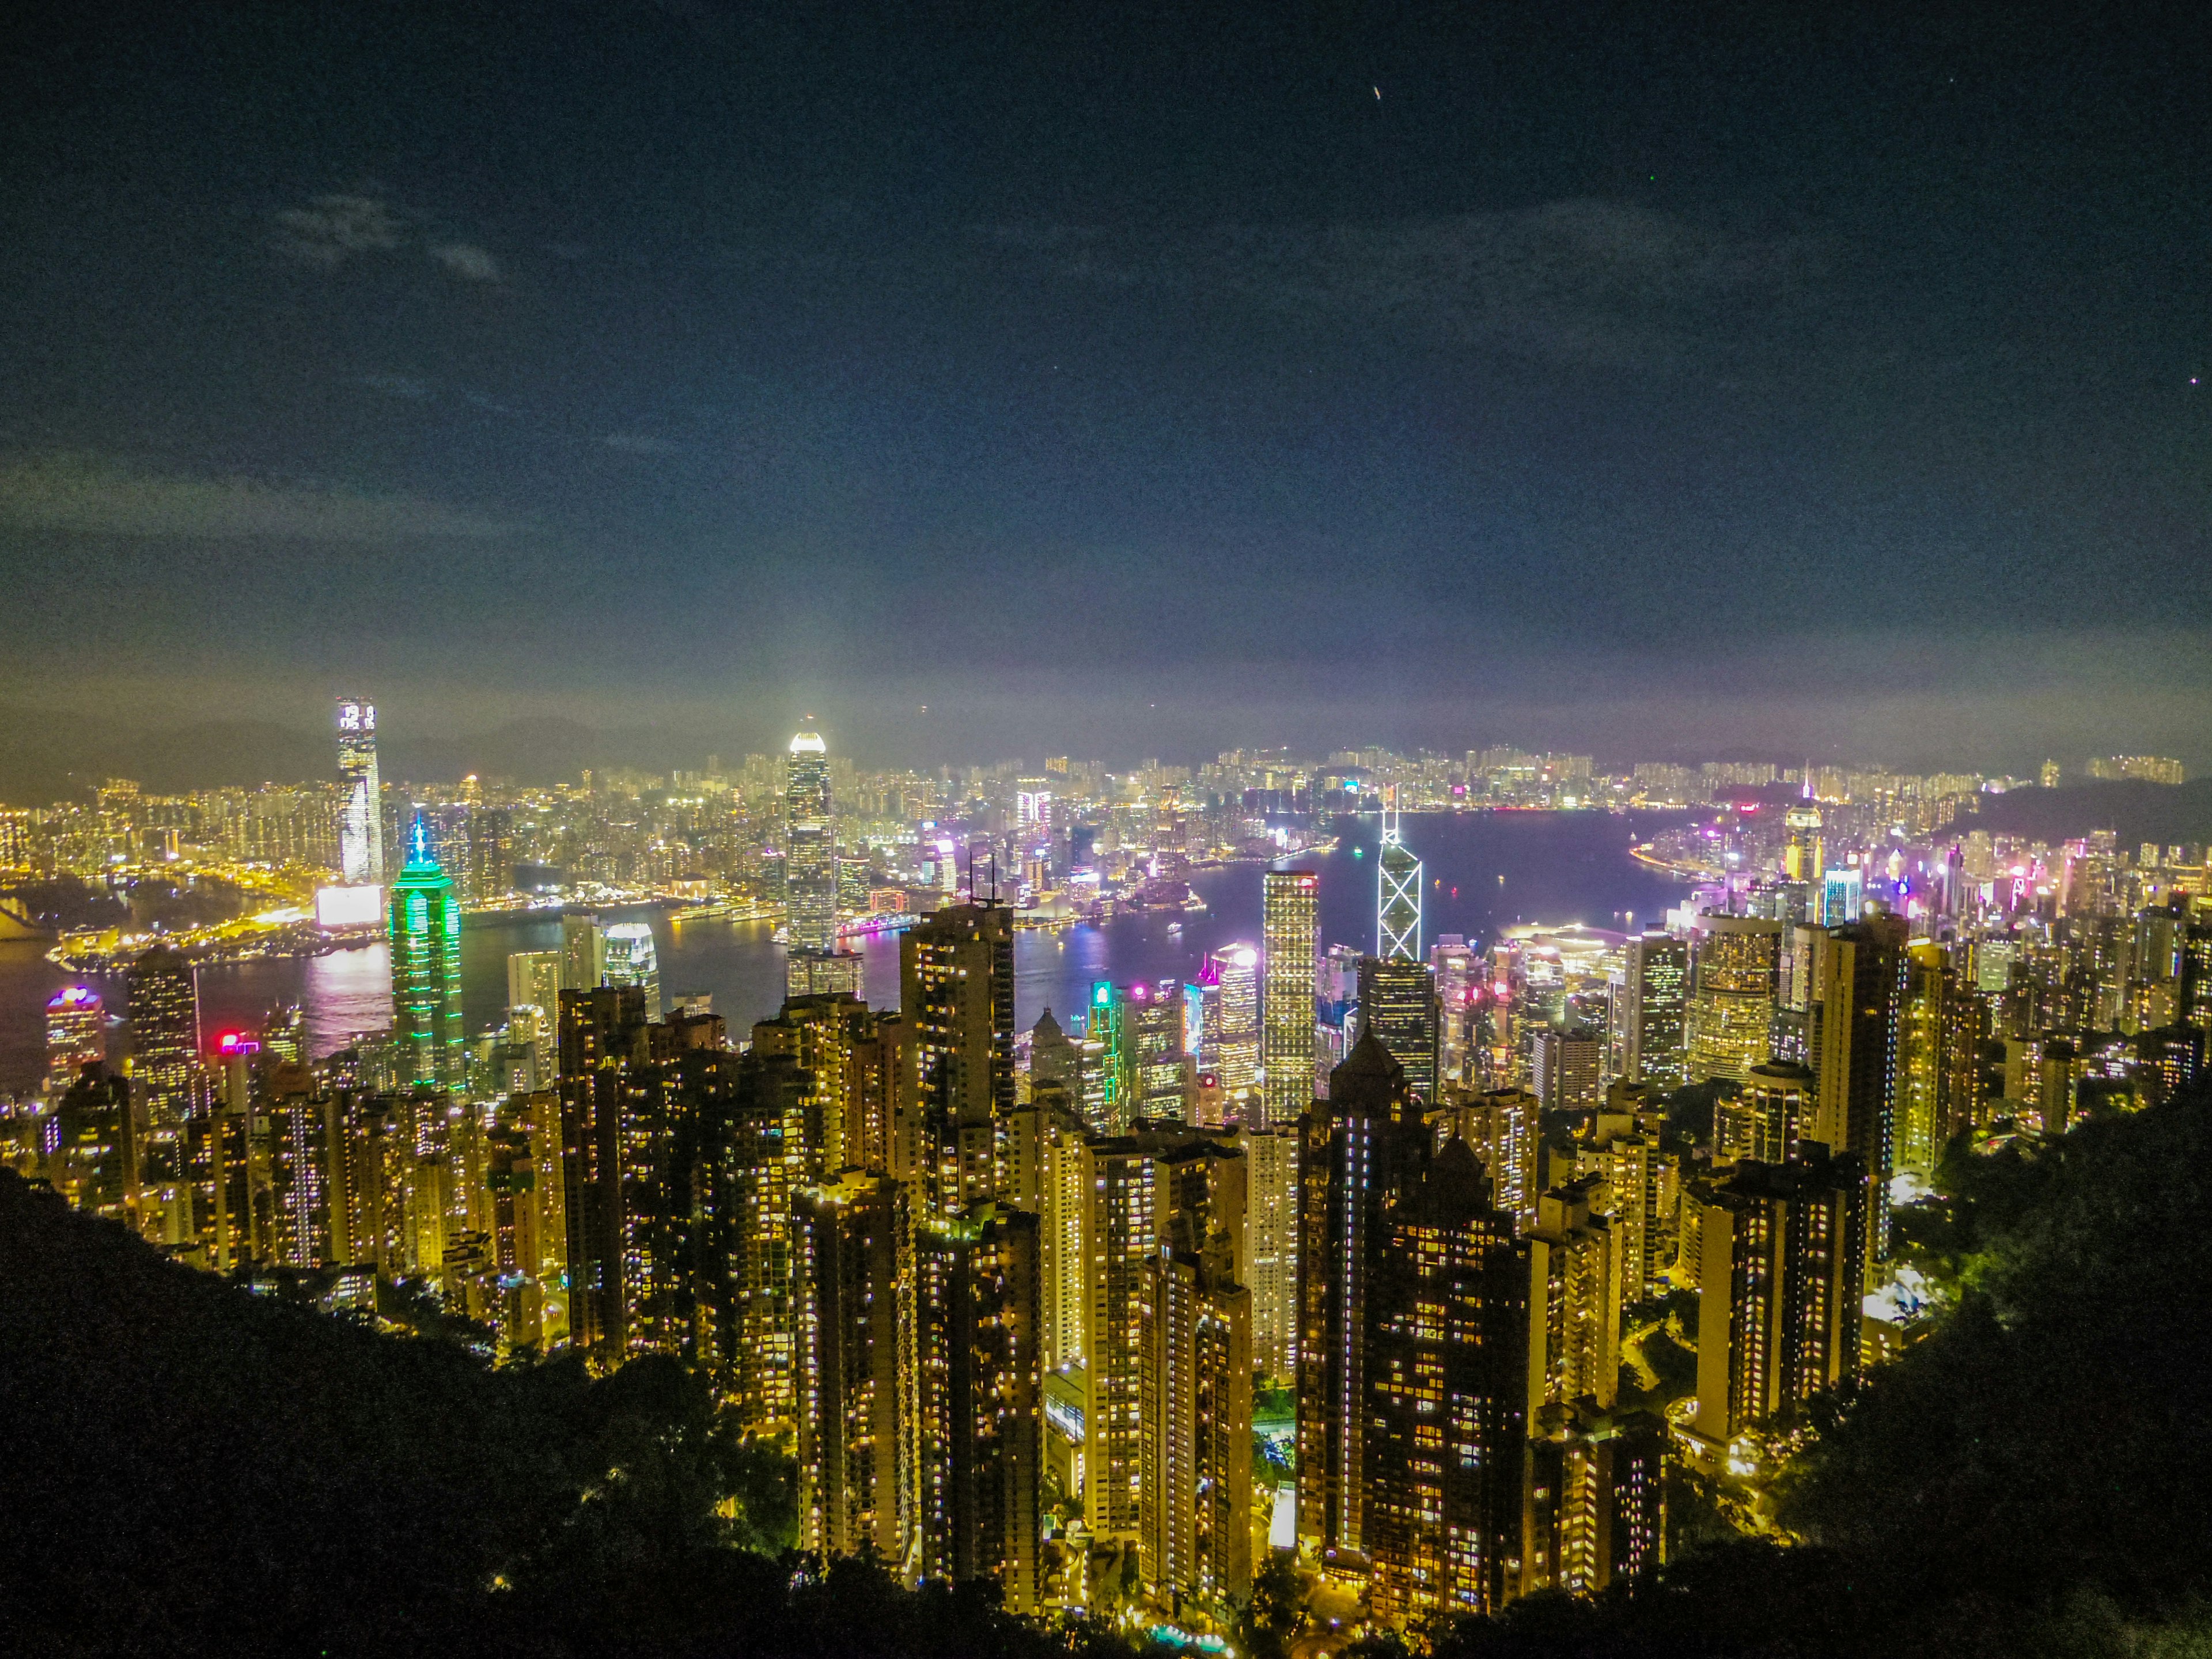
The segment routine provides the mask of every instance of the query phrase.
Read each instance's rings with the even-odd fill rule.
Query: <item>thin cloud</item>
[[[1737,320],[1747,311],[1771,319],[1820,267],[1820,249],[1810,238],[1738,233],[1633,203],[1607,199],[1565,199],[1518,210],[1370,223],[1223,227],[1164,241],[1133,240],[1081,228],[998,226],[982,233],[988,243],[1015,261],[1042,260],[1065,276],[1105,288],[1161,289],[1255,305],[1316,329],[1363,323],[1437,344],[1470,345],[1587,366],[1668,367],[1708,355],[1741,333]]]
[[[477,245],[464,242],[451,242],[429,246],[427,250],[429,258],[453,275],[468,281],[489,284],[503,280],[501,268],[490,252]]]
[[[273,242],[278,252],[328,270],[362,254],[388,252],[400,249],[408,240],[404,221],[384,202],[374,198],[343,194],[318,196],[309,207],[284,210],[276,216],[278,228]]]
[[[19,529],[133,538],[229,540],[265,538],[371,544],[429,538],[490,538],[507,534],[514,526],[497,519],[411,496],[375,494],[232,477],[208,477],[157,472],[91,456],[0,457],[0,524]]]

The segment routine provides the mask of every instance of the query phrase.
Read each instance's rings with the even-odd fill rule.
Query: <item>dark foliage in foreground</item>
[[[1066,1651],[972,1594],[906,1595],[873,1566],[848,1562],[823,1577],[762,1553],[788,1542],[793,1513],[786,1468],[726,1434],[700,1383],[673,1362],[639,1361],[597,1382],[573,1363],[495,1370],[450,1343],[392,1339],[170,1263],[119,1227],[68,1212],[57,1199],[0,1171],[0,1652],[14,1655],[364,1654],[755,1655],[1030,1656]]]

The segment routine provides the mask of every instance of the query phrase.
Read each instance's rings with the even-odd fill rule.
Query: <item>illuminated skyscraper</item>
[[[1689,1082],[1700,1083],[1717,1078],[1741,1082],[1751,1069],[1770,1058],[1770,1028],[1774,1015],[1782,924],[1769,919],[1705,914],[1697,920],[1703,936],[1696,947],[1691,1013]]]
[[[1318,937],[1318,877],[1308,870],[1269,870],[1263,877],[1264,971],[1261,1066],[1264,1080],[1261,1126],[1293,1124],[1307,1109],[1315,1097],[1316,982]]]
[[[635,986],[644,992],[647,1020],[657,1023],[662,1017],[663,1005],[653,933],[648,922],[637,921],[615,924],[605,934],[604,980],[610,986]]]
[[[819,734],[803,731],[790,740],[786,771],[784,876],[788,946],[791,951],[831,951],[836,945],[837,878],[836,841],[826,745]]]
[[[1686,942],[1656,931],[1629,941],[1626,948],[1623,1074],[1631,1081],[1649,1083],[1662,1091],[1669,1091],[1683,1084],[1686,1058],[1685,1040],[1689,983],[1689,957]]]
[[[126,974],[126,1004],[131,1028],[131,1081],[154,1121],[180,1120],[197,1105],[200,1077],[200,1034],[196,968],[190,959],[165,944],[147,951],[135,961]]]
[[[395,1021],[393,1036],[401,1083],[408,1087],[461,1088],[465,1074],[460,975],[461,911],[452,883],[432,856],[419,818],[411,831],[409,860],[391,890],[389,933]]]
[[[1407,1082],[1416,1100],[1429,1105],[1437,1103],[1438,1040],[1436,998],[1429,966],[1416,957],[1362,958],[1358,972],[1359,1021],[1362,1031],[1371,1032],[1405,1070]]]
[[[1382,814],[1382,841],[1378,854],[1377,956],[1383,960],[1419,959],[1422,911],[1422,862],[1403,844],[1394,786]]]
[[[1855,925],[1828,929],[1820,938],[1821,960],[1814,979],[1821,995],[1813,1065],[1819,1083],[1813,1127],[1802,1133],[1838,1154],[1853,1153],[1872,1190],[1864,1233],[1873,1261],[1887,1259],[1887,1185],[1895,1168],[1899,1060],[1909,970],[1905,923],[1893,915],[1876,914]]]
[[[46,1014],[48,1094],[58,1097],[75,1083],[83,1065],[104,1062],[106,1056],[105,1010],[100,996],[87,986],[65,987],[47,1002]]]
[[[605,963],[605,938],[595,915],[566,915],[562,919],[562,945],[559,989],[586,991],[599,988],[604,983]]]
[[[1006,906],[982,903],[947,906],[901,935],[901,1011],[908,1030],[899,1123],[894,1136],[891,1172],[918,1184],[922,1207],[949,1218],[999,1194],[1003,1179],[998,1142],[1010,1124],[1015,1099],[1012,911]]]
[[[385,878],[381,798],[376,747],[374,705],[361,698],[342,697],[337,700],[338,757],[341,787],[340,858],[342,879],[348,884],[381,884]]]
[[[1254,1091],[1259,1073],[1260,1028],[1258,973],[1259,952],[1250,945],[1234,945],[1212,953],[1209,963],[1218,990],[1218,1030],[1206,1032],[1212,1065],[1224,1095],[1231,1101],[1242,1101]]]
[[[1251,1401],[1253,1374],[1249,1290],[1234,1282],[1227,1233],[1217,1231],[1199,1247],[1193,1218],[1181,1216],[1147,1265],[1143,1294],[1139,1552],[1143,1577],[1155,1595],[1171,1606],[1188,1601],[1224,1615],[1249,1595],[1253,1441]]]

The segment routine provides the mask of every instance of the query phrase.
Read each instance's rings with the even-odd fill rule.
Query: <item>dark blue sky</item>
[[[1990,21],[1978,8],[756,6],[62,6],[0,48],[0,563],[12,612],[0,702],[153,723],[240,714],[308,726],[342,684],[380,694],[391,717],[446,735],[531,714],[680,727],[738,750],[812,712],[861,754],[1196,753],[1235,742],[1552,743],[1620,758],[1740,750],[2025,766],[2048,750],[2152,749],[2212,758],[2212,140],[2203,8],[2092,8]]]

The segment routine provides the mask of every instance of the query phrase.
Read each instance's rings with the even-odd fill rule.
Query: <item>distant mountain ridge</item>
[[[2008,834],[2053,843],[2104,830],[2114,830],[2120,847],[2131,850],[2146,841],[2160,845],[2212,842],[2212,775],[2177,786],[2134,780],[2099,781],[2051,789],[2029,788],[1981,797],[1980,812],[1956,819],[1938,835],[1946,838],[1979,830],[1993,834]]]
[[[125,777],[155,793],[335,779],[336,731],[326,733],[261,720],[210,720],[154,730],[135,730],[96,718],[19,707],[0,707],[0,802],[21,806],[82,795],[108,778]],[[697,768],[712,751],[735,762],[746,750],[740,734],[653,726],[602,730],[556,716],[513,720],[474,736],[453,738],[413,736],[395,729],[383,734],[379,755],[383,775],[392,781],[452,782],[471,773],[538,786],[574,780],[581,769]]]

